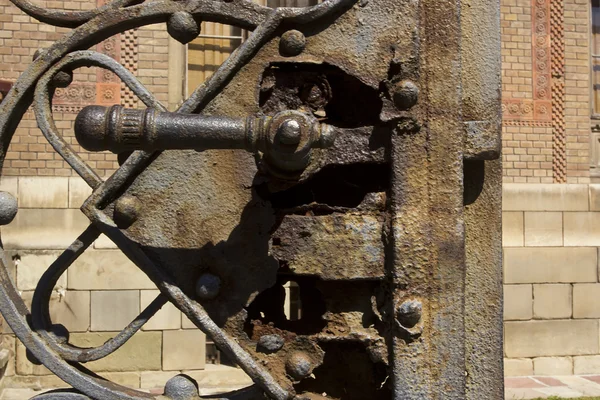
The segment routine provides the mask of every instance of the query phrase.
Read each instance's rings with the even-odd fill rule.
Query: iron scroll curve
[[[97,66],[114,72],[148,107],[161,111],[167,111],[142,84],[122,66],[108,57],[95,52],[78,50],[103,41],[115,33],[150,24],[167,21],[174,13],[185,13],[198,20],[226,23],[254,31],[249,38],[220,66],[216,72],[187,99],[179,109],[178,113],[199,113],[226,85],[229,81],[277,31],[280,25],[292,23],[301,30],[303,25],[334,16],[352,6],[357,0],[328,0],[318,5],[302,9],[286,8],[271,9],[246,1],[225,2],[214,0],[196,0],[183,3],[164,0],[140,3],[134,0],[117,0],[90,12],[63,12],[43,9],[26,0],[11,0],[18,8],[39,21],[52,25],[75,28],[52,46],[42,51],[17,81],[0,105],[0,168],[3,163],[14,132],[28,107],[33,103],[38,124],[50,144],[93,189],[93,193],[81,208],[92,223],[47,270],[36,288],[29,322],[29,311],[8,275],[6,252],[0,250],[0,309],[7,323],[31,353],[51,371],[84,395],[97,399],[148,399],[155,395],[129,389],[84,372],[85,368],[79,363],[100,359],[112,353],[128,340],[167,301],[171,301],[183,312],[254,380],[255,386],[242,391],[222,395],[222,399],[248,399],[262,397],[261,392],[274,399],[288,399],[292,395],[285,390],[234,341],[215,324],[198,304],[193,302],[138,248],[124,237],[115,224],[98,211],[130,177],[140,171],[154,156],[153,152],[137,151],[105,182],[73,150],[59,135],[52,116],[51,97],[60,72],[88,66]],[[70,346],[52,329],[47,300],[56,280],[102,233],[110,237],[132,261],[136,263],[160,289],[161,293],[143,312],[112,340],[96,348],[83,350]],[[58,393],[45,395],[41,398],[82,398],[79,394]]]

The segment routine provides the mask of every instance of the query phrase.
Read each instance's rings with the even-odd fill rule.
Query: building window
[[[600,119],[600,0],[592,0],[591,20],[592,24],[591,51],[592,83],[592,118],[596,119]]]
[[[211,75],[213,74],[222,63],[247,37],[248,33],[236,27],[210,22],[203,22],[201,28],[201,34],[195,40],[188,44],[188,51],[187,53],[188,63],[187,86],[188,94],[191,93]],[[305,7],[315,5],[322,2],[322,0],[254,0],[254,2],[271,7]]]

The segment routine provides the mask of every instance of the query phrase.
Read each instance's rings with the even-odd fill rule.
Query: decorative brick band
[[[550,5],[548,0],[533,0],[532,17],[533,68],[533,99],[551,100],[551,93],[550,89],[551,81],[551,65],[550,58],[551,54],[550,25]]]
[[[134,74],[137,74],[138,64],[138,38],[137,29],[127,31],[121,35],[121,62],[128,70]],[[121,105],[128,108],[137,108],[138,102],[138,97],[122,82],[120,91],[121,95]]]
[[[502,124],[505,126],[517,126],[540,127],[552,127],[552,122],[550,121],[546,121],[524,120],[503,120]]]
[[[565,113],[565,52],[564,29],[564,9],[563,0],[550,0],[550,31],[552,39],[551,44],[551,65],[553,81],[552,82],[552,112],[553,142],[553,175],[555,183],[565,183],[567,179],[566,138]]]

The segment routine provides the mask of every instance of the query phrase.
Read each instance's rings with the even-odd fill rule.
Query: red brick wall
[[[93,68],[83,68],[75,72],[73,84],[65,90],[58,91],[54,99],[54,118],[62,136],[101,176],[110,175],[118,166],[116,155],[108,153],[89,153],[82,150],[75,140],[72,127],[76,114],[84,105],[101,102],[108,104],[117,102],[129,107],[142,106],[135,97],[115,76]],[[168,36],[164,24],[145,27],[118,35],[92,48],[115,58],[136,74],[141,82],[162,102],[167,106],[168,94]],[[31,62],[35,50],[48,47],[70,30],[39,23],[19,10],[7,0],[0,0],[0,79],[15,81]],[[2,175],[40,175],[69,176],[75,174],[68,164],[53,150],[37,127],[31,107],[19,125],[11,142],[3,169]],[[38,1],[39,6],[70,10],[80,10],[96,8],[96,1]],[[83,89],[94,90],[94,96],[85,97]]]

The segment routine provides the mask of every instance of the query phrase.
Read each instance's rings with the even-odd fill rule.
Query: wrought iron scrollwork
[[[144,392],[134,391],[85,373],[80,363],[101,359],[118,349],[153,315],[168,301],[172,302],[253,379],[255,386],[238,392],[222,395],[222,399],[246,399],[262,397],[262,392],[274,399],[288,399],[291,395],[231,337],[218,326],[198,303],[193,301],[134,243],[118,228],[114,221],[101,211],[117,194],[126,182],[141,171],[155,155],[150,151],[135,151],[116,172],[105,181],[82,159],[60,135],[52,115],[52,96],[61,73],[71,74],[77,68],[93,66],[113,71],[149,109],[164,113],[167,109],[124,67],[108,56],[84,49],[98,43],[116,33],[154,23],[167,22],[171,35],[186,42],[194,31],[195,20],[227,23],[253,32],[204,84],[197,88],[179,108],[178,113],[201,113],[205,106],[224,88],[231,79],[283,25],[301,30],[304,25],[334,18],[353,5],[357,0],[328,0],[312,7],[271,9],[245,0],[193,0],[182,2],[167,0],[144,2],[137,0],[115,0],[93,11],[71,12],[44,9],[27,0],[10,0],[23,12],[41,22],[55,26],[75,28],[52,46],[41,51],[29,67],[15,83],[0,105],[0,165],[4,160],[12,136],[25,111],[33,103],[38,125],[50,144],[94,191],[81,208],[92,223],[45,272],[35,292],[31,312],[24,304],[9,277],[5,252],[0,263],[0,308],[8,324],[32,354],[54,373],[82,393],[58,392],[37,397],[41,399],[79,399],[87,396],[97,399],[147,399],[155,396]],[[112,239],[122,251],[144,271],[162,293],[135,319],[115,337],[101,346],[89,349],[82,349],[69,345],[63,333],[54,331],[49,315],[48,304],[52,289],[59,278],[69,267],[102,233]]]

